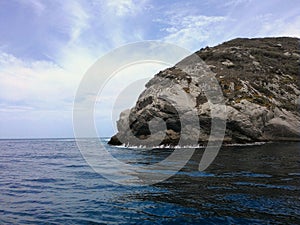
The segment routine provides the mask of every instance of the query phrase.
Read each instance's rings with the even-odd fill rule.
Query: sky
[[[73,137],[72,113],[74,97],[81,80],[88,69],[98,59],[118,47],[131,43],[148,40],[156,40],[171,43],[187,49],[192,52],[206,46],[213,46],[237,37],[248,37],[285,36],[300,37],[300,0],[230,0],[226,1],[216,0],[166,0],[162,1],[146,0],[64,0],[0,0],[0,138],[62,138]],[[109,136],[115,132],[114,121],[108,116],[100,113],[110,111],[109,107],[103,106],[96,120],[98,125],[104,128],[103,136]],[[162,69],[156,65],[147,72]],[[106,96],[109,102],[110,94],[108,90]],[[127,76],[136,74],[131,71]],[[118,79],[123,79],[121,72]]]

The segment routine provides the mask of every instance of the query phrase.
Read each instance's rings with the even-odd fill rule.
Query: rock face
[[[235,39],[212,48],[207,47],[195,53],[205,62],[201,72],[209,69],[218,82],[222,95],[222,102],[226,109],[225,115],[218,116],[214,115],[220,121],[226,121],[226,128],[223,141],[227,143],[245,143],[263,141],[300,141],[300,118],[299,107],[300,101],[299,68],[300,61],[299,38],[275,38]],[[116,145],[124,144],[129,145],[178,145],[183,130],[189,130],[189,134],[184,137],[184,143],[188,144],[194,140],[198,143],[206,143],[210,135],[212,120],[211,107],[218,107],[218,102],[212,103],[205,92],[213,87],[204,82],[203,73],[187,73],[181,64],[190,65],[200,65],[199,62],[184,60],[173,67],[159,72],[146,84],[146,88],[140,96],[134,108],[121,113],[120,118],[117,122],[118,133],[110,139],[109,144]],[[197,120],[191,114],[196,112]],[[164,139],[158,139],[161,135]]]

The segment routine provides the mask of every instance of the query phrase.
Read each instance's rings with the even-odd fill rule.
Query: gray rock
[[[222,131],[217,129],[211,134],[212,119],[216,124],[226,122],[226,129],[223,141],[227,143],[244,143],[262,141],[300,141],[299,84],[299,38],[257,38],[255,39],[236,39],[212,48],[205,48],[195,53],[207,64],[202,63],[193,57],[188,57],[172,67],[158,73],[146,84],[146,89],[139,97],[136,104],[132,109],[123,111],[117,123],[118,133],[112,137],[109,143],[115,145],[123,144],[132,145],[171,145],[197,143],[206,143],[209,138],[218,140]],[[207,95],[210,91],[219,89],[211,82],[213,75],[217,79],[222,91],[223,96],[210,96],[209,101]],[[223,101],[226,105],[226,113],[221,106]],[[214,113],[212,117],[212,108]]]

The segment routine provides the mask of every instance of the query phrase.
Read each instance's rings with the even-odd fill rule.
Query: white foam
[[[181,146],[167,146],[163,145],[155,146],[148,147],[150,146],[141,146],[143,145],[138,146],[134,146],[122,144],[123,145],[113,146],[116,148],[134,149],[147,149],[151,148],[151,149],[155,148],[162,149],[182,149],[199,148],[206,148],[206,146],[201,145],[191,146],[193,145]],[[251,146],[257,146],[266,144],[268,142],[254,142],[254,143],[236,144],[223,144],[222,147],[233,147],[238,146],[236,147]]]

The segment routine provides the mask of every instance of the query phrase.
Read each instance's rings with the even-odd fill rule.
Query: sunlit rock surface
[[[226,120],[226,129],[223,141],[227,143],[245,143],[261,141],[300,141],[299,82],[299,67],[300,61],[299,38],[278,38],[235,39],[214,47],[207,47],[195,53],[206,63],[202,71],[209,69],[211,74],[216,78],[221,88],[222,100],[226,107],[226,115],[215,116],[218,121]],[[192,74],[184,72],[180,64],[194,64],[199,62],[184,60],[173,67],[159,72],[146,85],[146,89],[142,92],[133,108],[122,112],[117,123],[118,133],[111,138],[108,144],[117,145],[170,145],[174,146],[178,144],[183,130],[188,130],[189,134],[184,136],[181,143],[187,144],[196,142],[200,144],[207,142],[211,134],[211,107],[218,107],[217,103],[212,104],[205,93],[210,87],[203,82],[205,73]],[[192,116],[194,112],[197,116],[197,120]],[[223,109],[220,113],[225,114]]]

